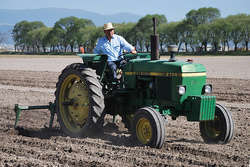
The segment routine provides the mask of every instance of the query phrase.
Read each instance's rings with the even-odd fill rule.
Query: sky
[[[226,17],[229,15],[233,15],[241,13],[250,14],[250,0],[125,0],[121,1],[117,0],[58,0],[0,0],[0,9],[35,9],[52,7],[74,9],[80,9],[88,11],[106,15],[110,14],[123,13],[131,13],[139,15],[144,16],[148,14],[161,14],[165,15],[168,21],[181,21],[190,10],[194,9],[196,10],[203,7],[211,7],[218,8],[221,13],[221,17]]]

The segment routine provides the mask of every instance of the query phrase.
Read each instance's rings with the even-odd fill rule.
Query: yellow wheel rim
[[[59,111],[64,124],[65,124],[66,128],[72,132],[76,132],[80,130],[86,122],[89,114],[89,101],[88,90],[85,83],[81,81],[80,77],[75,74],[69,74],[64,80],[61,86],[59,94]]]
[[[152,137],[152,127],[149,120],[145,118],[140,118],[137,123],[136,128],[136,134],[138,138],[139,141],[143,144],[147,144],[149,141],[150,143],[150,141]]]

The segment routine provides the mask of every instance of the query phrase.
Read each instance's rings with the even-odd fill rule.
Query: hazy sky
[[[143,16],[147,14],[164,14],[169,21],[179,21],[184,18],[186,13],[193,9],[198,9],[202,7],[214,7],[219,9],[223,18],[227,16],[242,13],[250,14],[250,0],[122,0],[124,1],[118,0],[0,0],[0,9],[32,9],[52,7],[62,8],[77,9],[81,9],[102,14],[111,14],[123,12],[127,12],[137,14]]]

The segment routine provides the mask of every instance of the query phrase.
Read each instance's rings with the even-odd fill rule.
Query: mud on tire
[[[56,100],[56,110],[59,123],[62,131],[67,135],[74,137],[79,137],[89,135],[91,131],[97,127],[102,126],[102,118],[104,107],[104,97],[102,93],[102,87],[100,84],[95,71],[92,69],[87,67],[83,64],[79,63],[73,63],[65,68],[59,76],[58,83],[57,81],[55,94]]]

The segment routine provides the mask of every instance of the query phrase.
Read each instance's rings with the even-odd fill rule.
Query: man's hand
[[[135,47],[131,52],[132,54],[136,54],[137,52],[135,49]]]

